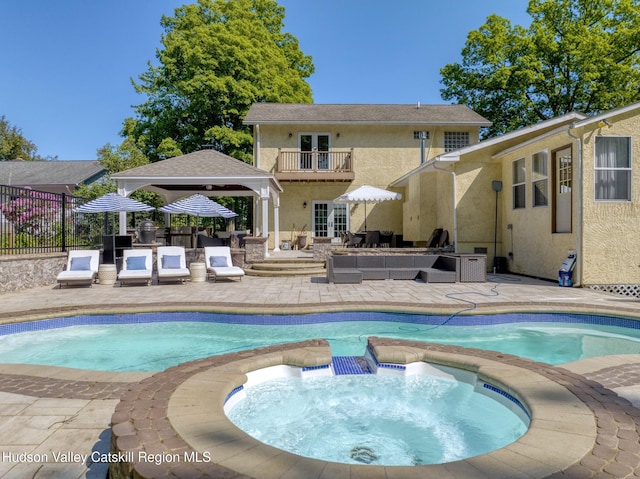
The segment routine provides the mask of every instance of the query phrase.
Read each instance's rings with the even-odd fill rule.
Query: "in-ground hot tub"
[[[481,455],[442,464],[417,465],[413,467],[339,463],[300,456],[262,443],[235,426],[223,411],[225,402],[247,383],[247,372],[281,365],[321,371],[328,368],[332,358],[327,341],[318,340],[274,346],[193,361],[167,370],[132,386],[118,405],[112,419],[111,452],[132,458],[127,461],[109,464],[111,476],[120,478],[193,477],[233,477],[237,475],[260,478],[298,477],[342,477],[374,475],[399,479],[422,477],[469,477],[470,472],[483,477],[515,477],[518,471],[524,471],[533,479],[539,479],[578,467],[592,452],[598,436],[594,414],[584,402],[569,389],[594,393],[582,379],[560,368],[494,352],[381,338],[369,338],[369,347],[380,366],[401,370],[411,363],[436,364],[474,373],[478,379],[520,402],[531,415],[531,423],[526,433],[514,442],[500,449]],[[174,458],[155,465],[140,458],[148,452]],[[577,388],[566,388],[565,384],[575,384]]]
[[[479,381],[475,373],[445,366],[417,363],[409,364],[401,369],[379,368],[370,360],[371,367],[360,368],[361,374],[354,374],[358,368],[354,368],[347,374],[334,375],[335,368],[320,370],[276,366],[247,373],[248,382],[232,394],[225,404],[225,411],[232,422],[248,434],[266,444],[306,457],[342,463],[394,466],[412,466],[444,463],[484,454],[503,447],[515,441],[526,432],[530,422],[530,415],[521,402],[496,386]]]

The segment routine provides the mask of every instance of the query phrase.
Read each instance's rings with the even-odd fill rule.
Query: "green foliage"
[[[150,65],[134,84],[137,92],[147,96],[147,100],[136,108],[136,120],[128,119],[122,132],[133,137],[151,161],[163,159],[178,151],[187,153],[198,150],[206,143],[212,144],[217,150],[246,160],[251,152],[251,134],[242,121],[251,104],[259,101],[302,103],[311,102],[311,90],[305,79],[313,73],[314,69],[311,59],[300,51],[297,39],[284,31],[284,9],[274,0],[199,0],[198,2],[177,8],[173,17],[163,16],[161,23],[164,29],[161,49],[157,51],[158,66]]]
[[[469,33],[462,54],[462,62],[447,65],[441,69],[443,88],[441,92],[443,98],[467,105],[493,122],[486,136],[494,136],[572,111],[593,114],[629,104],[640,100],[640,0],[530,0],[527,11],[533,19],[529,27],[513,26],[509,20],[492,14],[479,29]]]
[[[54,160],[58,157],[42,157],[37,154],[37,148],[34,143],[28,140],[23,136],[20,128],[11,125],[6,119],[3,114],[0,118],[0,161],[5,161],[18,159],[27,160]]]
[[[97,158],[101,165],[110,173],[115,173],[126,170],[149,164],[149,161],[136,144],[133,138],[128,137],[118,146],[114,146],[107,144],[98,150]]]

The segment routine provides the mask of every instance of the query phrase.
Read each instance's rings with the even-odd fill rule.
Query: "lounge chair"
[[[69,285],[87,285],[91,286],[97,275],[99,266],[100,250],[73,250],[69,251],[66,269],[58,274],[57,280],[61,288],[63,283]]]
[[[207,271],[207,278],[213,277],[214,281],[218,278],[226,278],[239,277],[241,280],[245,273],[243,269],[239,267],[233,266],[230,251],[230,247],[226,246],[216,246],[212,247],[205,247],[204,252]]]
[[[158,284],[162,281],[179,281],[183,282],[190,277],[190,272],[186,265],[185,248],[181,246],[165,246],[157,248],[157,272]]]
[[[123,251],[122,269],[118,274],[118,279],[122,285],[126,283],[142,283],[151,284],[152,278],[153,264],[152,249],[129,249]]]

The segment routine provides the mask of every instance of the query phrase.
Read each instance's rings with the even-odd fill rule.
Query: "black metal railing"
[[[76,206],[83,203],[83,199],[72,195],[51,193],[27,188],[0,185],[0,254],[24,254],[48,252],[63,252],[67,250],[89,246],[89,225],[82,216],[73,211]]]

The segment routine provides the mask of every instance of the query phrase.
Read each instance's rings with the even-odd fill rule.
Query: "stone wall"
[[[264,237],[244,237],[245,245],[245,262],[250,264],[257,261],[261,261],[265,259],[266,255],[266,243],[268,238]]]
[[[65,267],[67,259],[67,253],[47,253],[23,255],[6,255],[0,256],[0,293],[23,290],[48,285],[55,285],[57,276]]]

